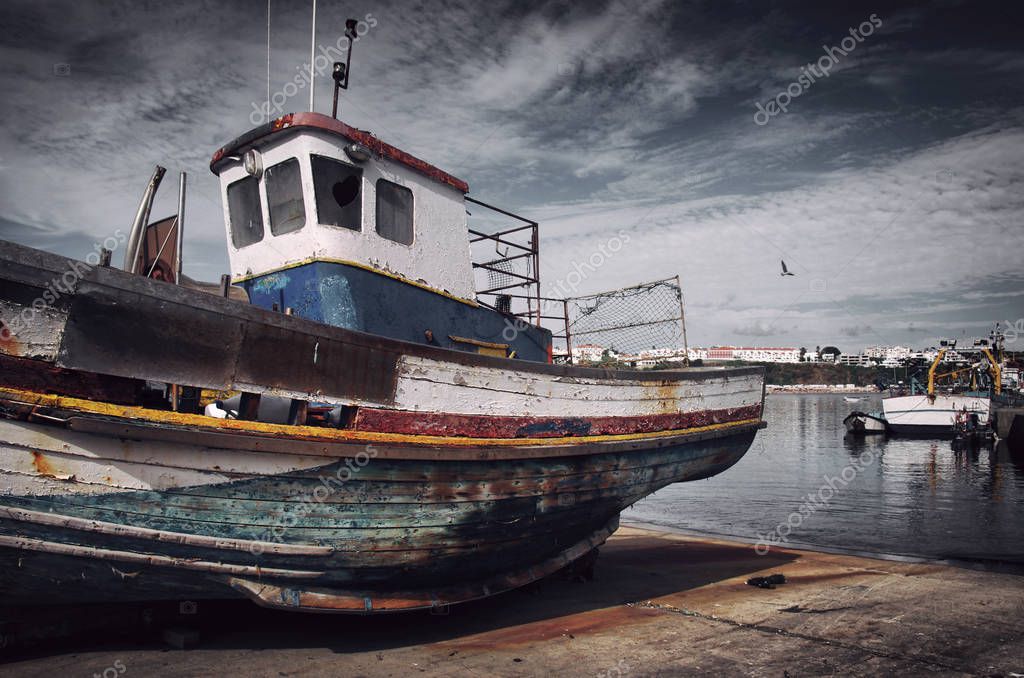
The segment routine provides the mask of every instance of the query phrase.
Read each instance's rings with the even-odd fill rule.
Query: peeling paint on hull
[[[631,503],[667,484],[714,475],[736,462],[750,446],[756,427],[746,431],[722,438],[642,451],[502,462],[430,461],[373,459],[351,474],[352,459],[282,473],[268,467],[260,452],[248,461],[239,452],[229,465],[245,470],[223,481],[146,490],[108,486],[99,492],[81,489],[83,477],[96,484],[103,467],[119,466],[130,474],[132,467],[101,448],[120,446],[122,441],[100,439],[84,442],[94,456],[43,454],[53,464],[76,470],[61,481],[43,473],[0,498],[0,582],[12,604],[153,598],[252,596],[263,604],[278,604],[253,593],[266,587],[318,594],[312,597],[333,611],[366,612],[365,606],[345,607],[343,598],[379,600],[374,610],[395,609],[380,601],[396,599],[445,604],[480,597],[545,575],[539,563],[567,564],[559,555],[595,538]],[[0,472],[33,478],[30,471],[15,471],[17,456],[32,453],[7,443],[0,447]],[[195,452],[183,448],[149,452],[166,458],[166,467],[154,460],[149,464],[174,475],[173,458],[194,456]],[[213,467],[221,451],[206,450]],[[10,423],[0,421],[0,434],[8,435]]]

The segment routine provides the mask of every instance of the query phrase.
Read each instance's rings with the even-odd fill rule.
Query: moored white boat
[[[968,354],[972,360],[965,366],[962,362],[951,365],[944,363],[945,356],[956,348],[956,341],[943,342],[943,346],[937,353],[927,372],[927,386],[922,393],[916,379],[912,381],[910,394],[883,398],[883,415],[890,431],[896,434],[931,436],[948,438],[953,436],[957,415],[970,415],[987,426],[990,419],[991,394],[1001,394],[1002,384],[1003,337],[996,327],[989,340],[977,340],[973,348],[959,348],[958,358]]]
[[[882,399],[884,417],[892,432],[899,434],[935,435],[941,437],[951,437],[957,412],[965,409],[970,413],[976,413],[984,422],[989,419],[990,399],[986,396],[959,394],[930,396],[926,394],[916,394]]]

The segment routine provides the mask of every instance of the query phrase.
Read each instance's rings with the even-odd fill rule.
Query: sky
[[[985,336],[996,321],[1016,325],[1024,350],[1024,162],[1024,4],[939,1],[929,3],[703,2],[319,2],[316,44],[337,44],[348,16],[362,20],[340,118],[469,181],[471,195],[541,222],[542,290],[585,294],[679,274],[684,285],[690,345],[837,346],[849,353],[868,345],[932,346],[941,337]],[[83,259],[106,236],[129,229],[139,197],[156,163],[169,168],[153,212],[158,217],[175,212],[177,172],[189,174],[184,272],[212,281],[228,270],[218,184],[207,165],[216,148],[254,126],[267,95],[266,2],[6,1],[0,7],[0,238]],[[287,111],[308,109],[308,88],[287,97],[285,86],[309,61],[311,3],[271,0],[271,92]],[[315,84],[316,109],[329,114],[332,82],[326,73]],[[601,250],[615,250],[585,275],[568,275]],[[781,259],[795,275],[781,276]]]

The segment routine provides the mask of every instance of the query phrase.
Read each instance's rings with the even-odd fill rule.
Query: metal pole
[[[310,69],[310,99],[309,108],[310,112],[314,112],[314,95],[315,87],[314,79],[315,75],[314,71],[315,53],[316,19],[316,0],[313,0],[312,7],[312,27],[311,38],[310,61],[309,67]]]
[[[536,288],[537,312],[537,326],[541,327],[541,294],[540,273],[539,250],[539,225],[534,222],[532,230],[532,245],[534,252],[534,273]]]
[[[682,334],[684,346],[684,365],[689,365],[688,345],[685,321],[685,315],[683,295],[681,284],[680,276],[676,274],[675,279],[677,283],[677,288],[679,293],[680,311],[680,317],[682,329]]]
[[[177,223],[177,242],[174,267],[175,273],[175,283],[180,284],[182,270],[183,252],[182,254],[186,190],[186,174],[183,170],[180,174]]]
[[[158,165],[155,170],[145,190],[141,200],[127,241],[124,262],[124,270],[131,273],[136,273],[140,245],[145,235],[145,230],[148,223],[154,196],[166,171],[164,167]]]
[[[566,350],[569,364],[573,364],[572,352],[571,349],[570,326],[568,300],[563,298],[564,323],[565,327]]]

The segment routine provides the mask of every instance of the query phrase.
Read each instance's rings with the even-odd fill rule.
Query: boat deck
[[[188,652],[166,652],[166,645],[121,638],[112,630],[104,631],[105,640],[72,652],[51,641],[40,647],[48,655],[9,663],[4,669],[19,676],[100,673],[120,662],[131,675],[209,675],[212,666],[225,675],[280,676],[387,675],[785,675],[916,675],[920,673],[1006,675],[1024,669],[1024,587],[1020,576],[945,566],[789,550],[759,556],[746,544],[632,528],[623,528],[602,548],[593,581],[585,583],[554,579],[495,598],[450,608],[447,615],[416,613],[377,617],[302,615],[259,609],[243,602],[203,603],[199,616],[183,618],[200,631],[200,646]],[[777,572],[785,574],[789,582],[770,591],[746,585],[747,578]],[[119,614],[125,633],[135,623]]]

